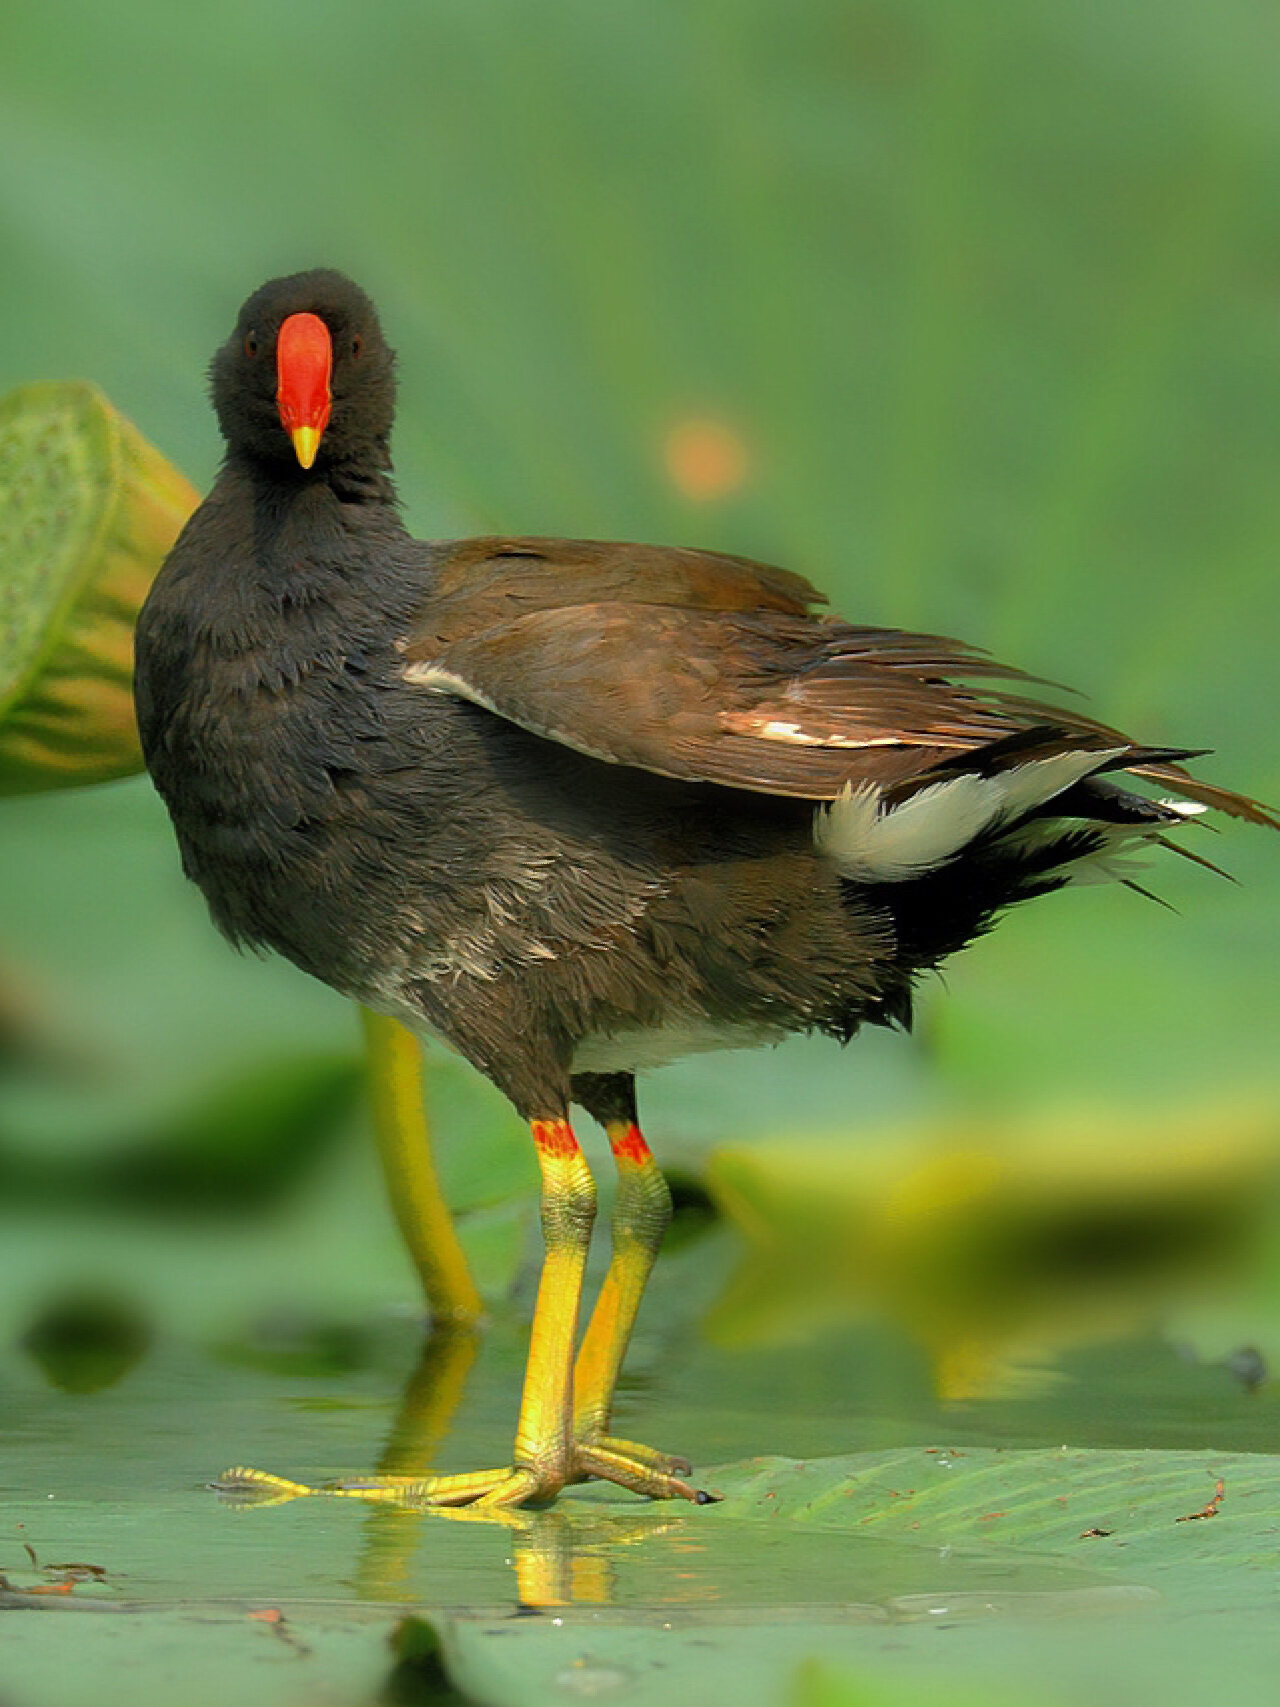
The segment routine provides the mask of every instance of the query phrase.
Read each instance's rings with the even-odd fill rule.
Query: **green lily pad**
[[[791,1603],[783,1577],[771,1611],[728,1603],[626,1612],[565,1601],[526,1618],[437,1614],[431,1618],[451,1681],[471,1700],[502,1707],[587,1697],[656,1705],[675,1698],[763,1707],[909,1707],[940,1701],[1034,1704],[1155,1698],[1200,1707],[1217,1668],[1220,1644],[1234,1655],[1232,1702],[1266,1702],[1280,1657],[1273,1584],[1280,1561],[1280,1458],[1233,1454],[955,1451],[918,1448],[801,1463],[780,1459],[728,1467],[712,1477],[725,1502],[678,1525],[691,1553],[715,1530],[732,1530],[743,1561],[794,1526],[810,1532],[813,1558],[824,1563],[834,1590],[827,1602]],[[919,1557],[917,1587],[894,1588],[903,1570],[892,1546],[883,1552],[880,1591],[874,1591],[877,1553],[894,1541]],[[515,1542],[522,1583],[535,1580],[527,1555],[539,1545],[532,1526]]]
[[[135,772],[142,764],[132,705],[132,631],[139,607],[169,548],[197,501],[194,489],[92,385],[72,382],[27,385],[0,401],[0,746],[0,793],[18,793],[98,781]]]
[[[1251,1454],[949,1451],[915,1448],[810,1461],[764,1458],[715,1473],[725,1503],[710,1510],[646,1506],[601,1488],[577,1491],[552,1510],[462,1521],[445,1513],[367,1512],[341,1501],[311,1501],[213,1523],[194,1495],[162,1505],[169,1546],[151,1528],[83,1527],[87,1513],[73,1508],[29,1523],[40,1554],[6,1572],[11,1681],[36,1680],[69,1626],[49,1613],[117,1615],[74,1618],[73,1675],[87,1656],[126,1652],[158,1682],[188,1630],[192,1657],[217,1650],[217,1677],[194,1671],[182,1697],[201,1707],[245,1669],[263,1703],[294,1700],[325,1673],[317,1655],[367,1701],[394,1676],[399,1700],[460,1698],[493,1707],[604,1699],[651,1707],[678,1699],[746,1707],[923,1707],[935,1701],[1052,1707],[1083,1699],[1121,1707],[1135,1689],[1178,1707],[1202,1707],[1225,1648],[1236,1662],[1231,1701],[1263,1707],[1280,1655],[1274,1609],[1280,1458]],[[43,1562],[54,1535],[77,1526],[99,1571],[54,1595],[60,1568]],[[498,1566],[509,1557],[506,1598],[476,1572],[482,1556]],[[195,1560],[175,1539],[204,1529],[213,1554]],[[459,1606],[456,1591],[469,1582],[489,1597]],[[127,1699],[104,1679],[104,1702]],[[190,1593],[201,1576],[216,1593]]]

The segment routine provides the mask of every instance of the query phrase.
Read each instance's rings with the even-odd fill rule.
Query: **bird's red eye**
[[[359,357],[362,351],[363,343],[361,336],[357,334],[352,338],[351,345],[351,353],[353,357]]]
[[[250,358],[256,358],[259,350],[259,345],[257,336],[255,332],[251,332],[245,337],[244,344],[244,354]]]

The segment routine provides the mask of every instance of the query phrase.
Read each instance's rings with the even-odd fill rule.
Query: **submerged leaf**
[[[937,1685],[932,1679],[909,1682],[829,1664],[812,1659],[800,1667],[795,1680],[795,1692],[789,1707],[938,1707]],[[1043,1707],[1059,1698],[1042,1693],[1039,1688],[1013,1692],[973,1686],[956,1691],[947,1690],[946,1707]]]

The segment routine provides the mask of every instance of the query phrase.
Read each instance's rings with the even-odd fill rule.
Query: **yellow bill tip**
[[[299,426],[292,429],[290,435],[298,462],[304,470],[311,468],[316,458],[322,436],[320,431],[310,426]]]

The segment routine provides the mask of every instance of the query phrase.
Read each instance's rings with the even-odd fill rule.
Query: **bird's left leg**
[[[572,1081],[574,1096],[606,1130],[617,1171],[617,1188],[611,1226],[612,1249],[609,1265],[577,1356],[574,1377],[574,1433],[582,1463],[639,1465],[658,1475],[678,1478],[689,1474],[689,1462],[610,1434],[615,1389],[644,1291],[672,1214],[670,1190],[638,1127],[633,1076],[626,1074],[581,1074]]]
[[[398,1020],[361,1009],[367,1047],[374,1132],[392,1209],[425,1293],[433,1327],[474,1327],[481,1319],[483,1306],[436,1174],[424,1103],[420,1044]]]

